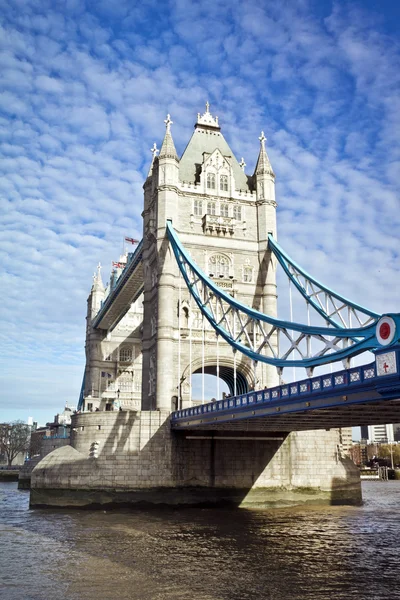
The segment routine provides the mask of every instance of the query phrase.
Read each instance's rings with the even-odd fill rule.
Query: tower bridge
[[[134,252],[121,257],[105,288],[98,268],[88,300],[85,375],[70,446],[51,453],[33,471],[31,505],[76,505],[141,502],[262,504],[277,499],[307,499],[307,495],[329,501],[359,502],[361,497],[358,471],[342,453],[344,428],[354,425],[400,421],[399,341],[400,319],[398,314],[381,315],[343,297],[308,274],[277,243],[275,177],[267,152],[264,133],[259,137],[260,147],[254,174],[246,175],[244,158],[239,163],[222,134],[218,119],[212,116],[207,103],[205,114],[198,114],[194,132],[180,159],[171,134],[172,119],[167,115],[165,136],[159,152],[154,144],[149,172],[144,185],[143,238]],[[278,318],[276,270],[282,267],[291,287],[304,302],[307,324]],[[211,373],[228,385],[229,397],[222,398],[218,382],[215,401],[208,402],[205,379]],[[285,384],[285,368],[304,368],[303,379]],[[351,359],[368,351],[376,355],[373,363],[355,367]],[[345,369],[316,375],[315,368],[340,363]],[[195,397],[192,375],[201,373],[201,399]]]

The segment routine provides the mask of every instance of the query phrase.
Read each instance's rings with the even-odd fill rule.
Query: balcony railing
[[[229,217],[225,217],[214,215],[205,214],[202,219],[203,231],[206,233],[228,233],[234,235],[236,219]]]

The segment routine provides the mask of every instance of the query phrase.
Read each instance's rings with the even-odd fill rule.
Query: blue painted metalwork
[[[199,427],[214,423],[218,419],[218,424],[222,423],[262,417],[273,417],[284,413],[303,412],[324,408],[329,408],[342,405],[345,400],[346,405],[361,403],[375,402],[379,400],[399,398],[400,392],[400,345],[390,349],[390,353],[395,356],[396,369],[390,374],[377,372],[376,362],[361,366],[294,382],[233,397],[173,412],[171,416],[171,428]],[[387,352],[386,348],[379,353]]]
[[[285,272],[293,284],[310,305],[327,321],[335,327],[341,328],[344,327],[344,323],[335,321],[330,314],[328,314],[322,305],[322,303],[318,304],[314,299],[315,295],[315,288],[312,295],[301,283],[299,277],[300,274],[304,279],[306,284],[308,283],[318,289],[318,293],[322,291],[327,295],[336,309],[333,313],[338,314],[342,308],[350,309],[357,319],[357,312],[369,317],[368,322],[372,319],[375,323],[379,319],[381,315],[353,302],[338,294],[318,281],[310,275],[292,259],[289,256],[280,246],[270,233],[268,239],[269,247],[272,251]],[[334,303],[334,299],[343,304],[342,307],[337,307]]]
[[[367,326],[354,328],[324,327],[300,324],[274,318],[246,306],[219,288],[192,260],[182,245],[170,222],[167,222],[167,233],[180,270],[189,290],[201,312],[219,335],[233,347],[255,361],[260,361],[280,367],[297,366],[309,368],[353,357],[365,351],[380,347],[376,334],[377,317]],[[285,335],[292,345],[286,355],[280,356],[276,353],[270,341],[273,333]],[[323,349],[312,355],[308,349],[306,355],[298,348],[301,341],[313,339],[324,344]],[[264,338],[259,349],[251,346],[251,341],[246,329],[250,324],[253,329],[258,328]],[[241,326],[239,333],[233,332],[226,317],[231,314],[238,319]],[[399,340],[400,328],[400,315],[391,315],[395,323],[396,333],[391,343],[395,344]],[[287,356],[295,349],[302,358],[288,360]],[[271,355],[261,354],[261,348],[268,347]],[[289,332],[298,332],[298,338],[294,339]],[[221,318],[217,317],[218,305],[221,310]],[[266,332],[263,327],[263,323],[270,326]],[[241,337],[245,338],[247,345],[241,341]]]
[[[83,377],[80,393],[78,403],[77,410],[81,410],[83,405],[84,400],[84,396],[85,384],[86,371],[85,370]]]

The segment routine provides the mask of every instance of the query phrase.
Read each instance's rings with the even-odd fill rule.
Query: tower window
[[[229,215],[229,205],[224,203],[225,204],[221,204],[220,211],[221,216],[224,217],[228,217]]]
[[[220,178],[220,190],[223,191],[228,191],[228,176],[224,175],[221,175]]]
[[[202,200],[194,200],[194,215],[198,216],[202,216]]]
[[[207,205],[207,214],[210,215],[215,215],[216,213],[216,206],[215,202],[208,202]]]
[[[211,256],[208,262],[208,267],[210,275],[212,273],[216,277],[221,277],[228,278],[230,270],[230,262],[229,258],[223,255],[216,254],[216,255]]]
[[[253,279],[253,268],[248,266],[245,266],[243,272],[243,282],[246,282],[251,283]]]
[[[120,362],[131,362],[132,360],[132,348],[128,347],[122,347],[119,352],[119,358]]]
[[[215,184],[216,177],[215,179],[215,174],[211,173],[208,173],[207,176],[207,188],[210,189],[215,189],[216,185]]]
[[[237,205],[236,204],[233,208],[233,218],[239,221],[241,221],[242,217],[242,213],[241,206]]]

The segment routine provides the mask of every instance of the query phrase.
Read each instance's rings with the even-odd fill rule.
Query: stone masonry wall
[[[72,445],[52,452],[37,465],[32,474],[31,505],[74,505],[126,503],[131,504],[140,502],[173,504],[228,503],[239,505],[263,505],[276,502],[314,501],[356,503],[361,501],[359,474],[350,460],[340,457],[338,450],[338,430],[292,433],[283,441],[203,439],[190,439],[196,432],[171,433],[167,412],[128,412],[82,414],[74,417]]]

